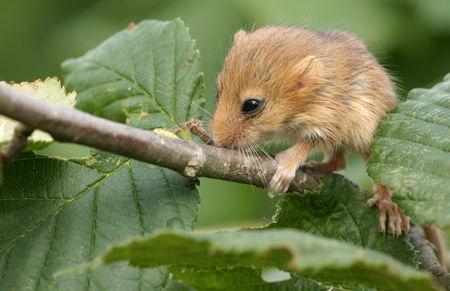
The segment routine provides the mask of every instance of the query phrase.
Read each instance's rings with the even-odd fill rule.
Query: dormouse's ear
[[[317,89],[324,81],[324,68],[321,60],[317,57],[311,55],[302,59],[294,68],[294,73],[296,77],[297,87],[300,93]]]
[[[236,44],[240,43],[245,36],[246,34],[247,33],[243,30],[239,30],[234,36],[233,43]]]

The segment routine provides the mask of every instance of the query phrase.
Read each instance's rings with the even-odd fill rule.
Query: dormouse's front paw
[[[277,194],[286,192],[288,190],[291,183],[295,176],[295,171],[288,171],[282,167],[278,167],[276,172],[272,178],[269,184],[269,195],[272,199]]]

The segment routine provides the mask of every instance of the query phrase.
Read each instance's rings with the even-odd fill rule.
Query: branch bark
[[[107,151],[174,170],[189,177],[205,177],[251,184],[264,188],[275,172],[276,164],[274,160],[261,156],[250,156],[235,151],[163,136],[153,132],[139,129],[93,116],[75,109],[48,103],[10,88],[4,85],[0,85],[0,114],[4,115],[36,129],[40,129],[50,134],[56,141],[76,143]],[[289,190],[294,191],[301,191],[318,187],[320,183],[327,175],[310,169],[306,169],[298,172]]]
[[[425,233],[422,227],[415,225],[410,229],[409,234],[410,240],[413,245],[418,252],[418,259],[420,263],[420,267],[425,270],[430,272],[433,276],[437,283],[446,290],[450,290],[450,275],[445,268],[440,265],[432,244],[426,239]]]

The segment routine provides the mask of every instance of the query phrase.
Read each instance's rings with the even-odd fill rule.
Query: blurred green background
[[[79,56],[131,22],[136,22],[147,18],[167,20],[179,17],[184,20],[200,49],[207,85],[206,95],[208,111],[212,112],[214,105],[214,82],[233,35],[239,29],[251,30],[264,24],[295,24],[317,29],[338,28],[349,30],[364,39],[370,48],[396,79],[400,98],[411,88],[429,86],[442,78],[450,69],[450,0],[305,0],[258,0],[164,0],[80,0],[76,1],[60,0],[0,0],[0,80],[29,81],[50,76],[60,76],[60,63],[67,58]],[[268,199],[264,191],[253,187],[220,181],[202,179],[200,190],[202,200],[197,228],[216,228],[258,224],[269,221],[273,213],[273,202]],[[344,174],[365,187],[370,186],[362,161],[350,156],[348,169]],[[52,146],[48,151],[55,154],[69,153],[82,156],[87,150],[74,146]]]

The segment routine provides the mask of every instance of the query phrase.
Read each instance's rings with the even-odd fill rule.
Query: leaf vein
[[[169,180],[164,169],[160,167],[157,168],[160,170],[160,171],[164,181],[166,185],[172,201],[176,200],[176,196],[173,190],[171,184],[170,186]],[[169,205],[175,205],[175,209],[179,218],[181,215],[179,207],[179,203],[178,202],[176,203],[172,203]]]
[[[12,249],[18,241],[34,231],[42,224],[48,221],[52,216],[61,211],[76,200],[81,197],[95,187],[100,183],[104,181],[108,178],[123,166],[123,163],[122,165],[118,167],[113,171],[101,177],[96,181],[89,185],[84,189],[77,194],[72,197],[67,203],[63,204],[59,207],[50,213],[40,221],[33,225],[31,228],[27,229],[22,233],[17,236],[14,240],[7,248],[7,250]]]
[[[35,285],[33,289],[37,291],[40,281],[40,280],[43,274],[43,271],[48,261],[48,258],[51,250],[54,237],[56,231],[56,227],[58,223],[59,219],[60,212],[57,212],[53,222],[51,231],[48,245],[46,250],[44,254],[43,262],[39,270]]]
[[[92,222],[91,235],[90,242],[89,257],[89,261],[92,261],[94,257],[96,238],[97,208],[98,194],[99,188],[97,184],[97,187],[94,192],[93,202],[92,215]],[[91,277],[91,271],[89,268],[86,272],[86,279],[85,290],[89,290],[90,289]]]
[[[89,91],[102,86],[111,84],[116,83],[122,81],[122,79],[118,78],[119,79],[110,80],[103,82],[97,83],[91,86],[79,91],[76,91],[78,95]]]
[[[112,72],[116,74],[122,78],[128,81],[132,86],[136,87],[136,86],[158,106],[158,110],[159,110],[163,113],[168,116],[170,120],[174,123],[175,126],[178,126],[175,121],[174,117],[167,111],[164,108],[161,104],[157,99],[155,95],[154,97],[143,85],[138,82],[133,82],[133,79],[132,79],[125,75],[102,63],[94,61],[89,61],[93,64],[98,66],[108,71]]]
[[[363,239],[363,236],[361,232],[361,230],[358,224],[356,219],[353,214],[350,210],[346,204],[341,198],[342,197],[337,196],[339,200],[343,207],[348,214],[352,221],[356,229],[357,229],[360,240],[360,244],[362,247],[366,247],[365,246]]]
[[[146,232],[143,221],[143,218],[141,206],[139,202],[138,194],[137,192],[136,183],[131,166],[128,167],[129,171],[129,175],[132,191],[133,196],[137,212],[140,226],[141,228],[141,233],[143,236]]]

